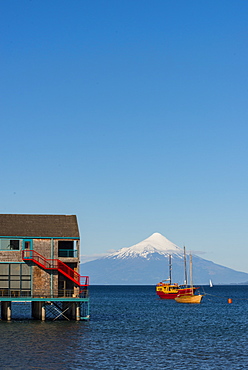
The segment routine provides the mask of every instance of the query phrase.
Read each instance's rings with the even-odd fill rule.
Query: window
[[[9,275],[9,265],[5,263],[1,263],[0,266],[0,275],[5,275],[3,276],[8,275]]]
[[[20,248],[20,240],[18,239],[0,239],[0,250],[19,250]]]
[[[25,264],[19,263],[0,263],[0,296],[10,296],[14,295],[23,296],[31,296],[31,267]]]
[[[58,241],[58,256],[61,257],[75,257],[77,256],[77,252],[75,246],[75,242],[73,241],[68,240],[64,241]]]
[[[19,250],[20,241],[18,240],[10,240],[10,249],[15,250]]]

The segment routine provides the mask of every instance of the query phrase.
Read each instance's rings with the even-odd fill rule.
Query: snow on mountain
[[[165,237],[159,233],[153,233],[151,236],[140,242],[130,247],[124,247],[117,251],[106,256],[105,258],[118,259],[141,257],[145,258],[149,260],[152,255],[156,253],[160,255],[167,256],[170,254],[177,255],[182,258],[183,253],[183,249],[177,246],[171,242]]]

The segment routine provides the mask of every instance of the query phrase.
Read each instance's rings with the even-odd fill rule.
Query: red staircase
[[[89,286],[89,277],[87,276],[82,276],[60,260],[58,259],[47,259],[34,250],[23,250],[22,253],[22,259],[25,261],[31,261],[35,263],[44,269],[49,270],[57,270],[76,284],[81,287],[85,287]]]

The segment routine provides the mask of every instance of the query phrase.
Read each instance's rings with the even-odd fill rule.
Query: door
[[[23,239],[22,245],[23,255],[24,256],[26,257],[24,258],[28,258],[32,259],[33,255],[32,248],[33,250],[33,240],[31,239]]]
[[[32,250],[33,248],[33,240],[31,239],[23,239],[22,249],[25,250]]]

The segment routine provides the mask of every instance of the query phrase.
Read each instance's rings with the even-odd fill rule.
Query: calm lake
[[[173,300],[162,300],[157,297],[154,286],[91,286],[90,291],[90,307],[91,319],[87,322],[62,321],[48,322],[41,322],[28,318],[30,310],[29,304],[13,304],[13,318],[11,322],[0,321],[1,334],[0,339],[1,356],[0,369],[95,369],[99,370],[140,369],[248,369],[248,286],[224,286],[204,287],[205,294],[201,304],[193,305],[177,303]],[[232,299],[232,304],[227,303],[228,298]]]

